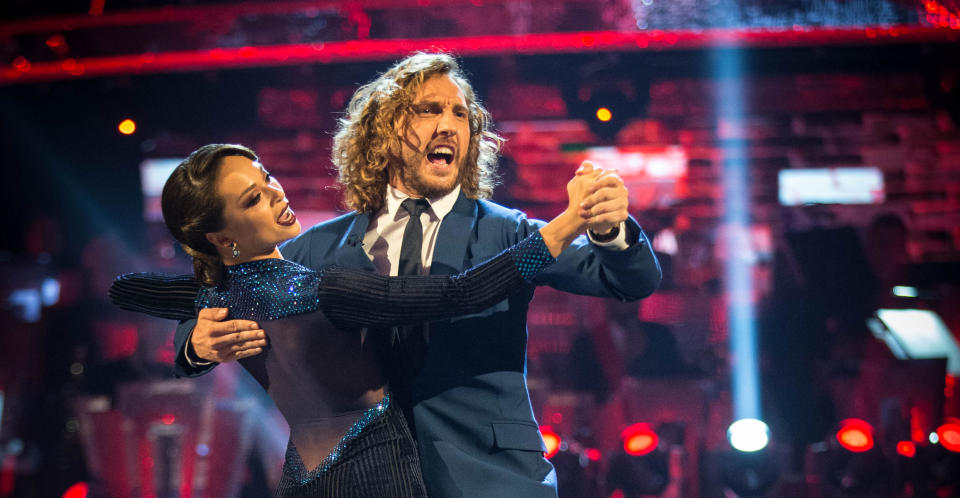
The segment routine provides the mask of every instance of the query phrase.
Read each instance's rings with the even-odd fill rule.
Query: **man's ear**
[[[211,232],[205,234],[206,239],[217,248],[226,247],[230,247],[234,241],[230,238],[223,234],[223,232]]]

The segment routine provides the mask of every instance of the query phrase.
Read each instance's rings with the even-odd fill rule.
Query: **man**
[[[543,222],[526,219],[522,213],[482,200],[491,194],[500,139],[492,132],[489,118],[452,56],[418,53],[407,58],[355,93],[336,134],[332,156],[352,212],[314,227],[282,248],[283,257],[317,269],[333,264],[397,275],[400,271],[406,228],[410,220],[419,221],[422,238],[417,269],[434,274],[456,273],[494,255],[538,228]],[[425,479],[430,496],[557,496],[555,472],[543,455],[544,447],[526,387],[526,313],[534,290],[532,286],[480,314],[397,332],[391,386],[415,430]],[[596,183],[582,210],[590,219],[591,240],[580,237],[535,283],[574,293],[631,300],[651,294],[660,282],[660,270],[645,234],[627,212],[627,191],[616,174],[608,174]],[[205,360],[228,361],[261,352],[256,324],[225,321],[212,313],[181,325],[177,334],[177,372],[196,376],[212,367]],[[418,218],[411,217],[407,198],[427,200]]]

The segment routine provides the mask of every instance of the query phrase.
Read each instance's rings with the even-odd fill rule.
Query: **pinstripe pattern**
[[[302,485],[298,481],[289,466],[290,461],[285,462],[282,476],[274,498],[414,498],[427,497],[414,441],[401,412],[393,402],[381,417],[370,423],[345,449],[338,463],[323,472],[314,480]]]

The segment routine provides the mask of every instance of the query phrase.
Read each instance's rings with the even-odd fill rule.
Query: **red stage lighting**
[[[836,432],[836,437],[841,446],[849,451],[859,453],[868,451],[873,448],[874,443],[873,434],[873,427],[865,421],[860,419],[846,419],[841,422],[841,428]]]
[[[176,420],[176,418],[174,414],[169,413],[165,414],[161,417],[161,422],[165,425],[172,425]]]
[[[914,458],[916,455],[916,446],[913,442],[909,441],[898,441],[896,448],[897,453],[907,458]]]
[[[601,452],[595,448],[588,448],[584,451],[584,455],[591,461],[599,461],[602,456]]]
[[[545,457],[549,459],[553,457],[559,450],[562,438],[553,431],[551,426],[545,425],[547,426],[541,426],[540,429],[545,446],[546,446]]]
[[[951,417],[936,430],[939,442],[945,449],[955,453],[960,453],[960,419],[953,418]]]
[[[84,482],[78,482],[67,489],[62,496],[62,498],[86,498],[88,495],[88,484]]]
[[[647,423],[637,423],[628,427],[623,431],[621,436],[624,442],[624,449],[629,455],[636,456],[641,456],[649,454],[656,449],[659,441],[659,437]]]

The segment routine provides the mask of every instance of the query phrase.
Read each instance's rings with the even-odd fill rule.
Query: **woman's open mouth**
[[[295,214],[288,204],[281,213],[281,214],[277,219],[277,223],[284,226],[289,226],[293,224],[298,220]]]

